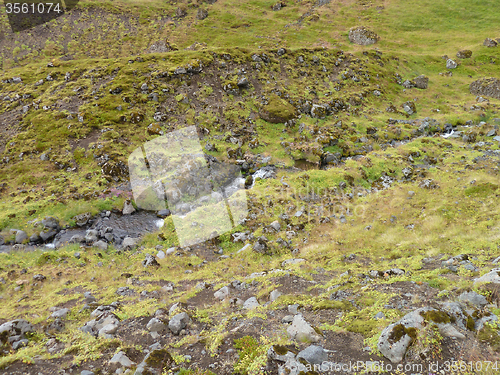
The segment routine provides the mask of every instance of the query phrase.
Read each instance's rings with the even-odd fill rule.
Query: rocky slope
[[[205,2],[152,3],[83,1],[53,21],[15,34],[11,31],[2,12],[2,66],[0,90],[0,372],[8,374],[212,374],[416,373],[497,374],[500,348],[499,188],[500,124],[498,85],[499,48],[494,31],[496,16],[483,4],[469,11],[484,20],[473,32],[463,34],[460,9],[428,0],[419,14],[412,1],[338,2],[320,1],[254,2],[221,0]],[[129,155],[143,144],[188,126],[196,126],[206,163],[221,176],[223,188],[231,183],[223,165],[242,172],[249,214],[229,231],[192,246],[179,246],[173,212],[187,213],[199,206],[197,199],[168,199],[169,209],[144,211],[134,199],[128,165]],[[205,175],[192,171],[171,179],[178,189],[204,191]],[[434,30],[437,13],[446,30]],[[445,40],[438,49],[432,41],[438,36]]]

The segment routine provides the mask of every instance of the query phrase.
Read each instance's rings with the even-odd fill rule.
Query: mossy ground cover
[[[207,361],[201,363],[202,370],[191,368],[181,353],[195,345],[214,358],[232,347],[241,353],[214,372],[260,373],[269,346],[292,344],[280,319],[288,314],[287,306],[297,302],[309,321],[325,335],[350,335],[371,347],[374,359],[380,359],[375,344],[382,329],[406,313],[400,294],[414,294],[404,302],[414,307],[433,303],[432,298],[450,299],[470,288],[474,278],[494,267],[491,261],[498,256],[499,231],[497,143],[485,134],[496,127],[500,102],[495,98],[479,104],[467,88],[474,79],[497,75],[500,49],[482,46],[485,37],[494,37],[499,18],[492,1],[341,1],[318,6],[314,1],[290,1],[279,11],[270,10],[275,1],[162,2],[158,1],[83,1],[70,13],[48,23],[43,34],[33,31],[11,34],[3,7],[0,11],[2,29],[1,80],[22,77],[22,84],[1,82],[0,123],[0,215],[0,233],[8,242],[13,240],[12,228],[25,230],[29,236],[38,230],[35,224],[46,216],[56,216],[63,225],[73,226],[76,214],[121,209],[128,192],[113,190],[127,181],[127,175],[109,176],[104,173],[104,162],[126,163],[128,155],[140,145],[159,136],[146,129],[154,122],[164,133],[191,124],[203,129],[202,145],[212,143],[216,149],[207,153],[225,162],[234,162],[227,154],[238,147],[230,138],[242,134],[242,155],[250,159],[271,155],[272,163],[280,167],[276,179],[258,180],[248,192],[251,220],[233,230],[267,236],[271,251],[263,255],[250,250],[236,252],[245,244],[233,242],[229,232],[208,245],[180,251],[162,260],[158,269],[146,269],[140,264],[146,254],[178,244],[172,220],[168,218],[160,232],[144,235],[138,251],[123,252],[111,245],[107,251],[75,245],[55,250],[0,254],[3,301],[0,314],[4,319],[25,318],[43,330],[52,306],[70,307],[65,331],[57,335],[65,349],[51,355],[45,345],[51,337],[41,333],[25,348],[0,358],[1,367],[40,359],[59,362],[58,367],[93,365],[107,367],[98,357],[102,351],[109,357],[120,349],[151,344],[144,326],[135,337],[121,332],[117,340],[94,339],[77,329],[90,319],[90,310],[81,311],[84,291],[90,291],[102,304],[123,303],[116,316],[130,325],[178,302],[184,303],[200,333],[164,339],[182,374],[209,374]],[[252,286],[239,297],[256,296],[262,305],[254,311],[243,311],[229,302],[214,302],[213,292],[226,284],[266,270],[246,281]],[[362,23],[382,37],[375,46],[362,47],[348,43],[348,29]],[[326,152],[341,154],[342,163],[327,168],[299,171],[290,169],[300,160],[318,164]],[[488,358],[488,347],[498,350],[497,327],[486,326],[479,334],[478,358]],[[440,263],[457,254],[469,254],[479,273],[460,268],[455,274]],[[343,108],[319,119],[298,111],[305,104],[337,103]],[[475,142],[439,137],[447,122],[458,130],[475,133]],[[429,77],[429,89],[404,89],[397,81],[411,80],[422,74]],[[371,270],[404,269],[404,275],[366,279]],[[425,116],[437,120],[427,131],[416,131]],[[367,189],[380,185],[381,178],[390,178],[390,187],[367,194]],[[447,71],[443,54],[460,62],[457,69]],[[124,285],[136,290],[133,296],[118,296],[115,291]],[[280,118],[278,123],[267,122],[258,114],[265,110]],[[413,101],[418,112],[407,116],[401,104]],[[273,288],[285,292],[276,301],[266,304]],[[457,50],[471,49],[472,58],[455,59]],[[282,262],[293,257],[305,258],[305,262],[284,267]],[[277,219],[288,231],[275,232],[268,225]],[[439,187],[435,189],[420,187],[424,179],[432,179]],[[170,52],[159,52],[151,46],[167,42]],[[240,320],[255,322],[256,329],[239,327]],[[248,87],[236,88],[240,76],[248,77]],[[332,292],[348,292],[345,299],[331,299]],[[200,7],[209,11],[202,21],[195,17]],[[201,73],[177,74],[178,69],[200,69]],[[207,291],[195,287],[200,280],[212,285]],[[43,283],[32,280],[37,273],[48,277]],[[402,170],[410,165],[414,173],[409,179]],[[387,318],[375,321],[373,316],[382,310]],[[161,288],[171,282],[176,286],[170,293]],[[439,337],[429,330],[432,345]],[[286,54],[278,56],[278,48],[286,48]],[[227,258],[214,255],[221,248]],[[422,336],[417,346],[429,343]],[[472,288],[489,296],[482,288]]]

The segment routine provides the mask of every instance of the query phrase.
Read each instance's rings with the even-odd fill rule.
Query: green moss
[[[261,111],[261,117],[265,120],[272,123],[281,123],[290,120],[296,116],[297,112],[295,108],[291,104],[274,94],[271,94],[268,101],[268,104],[263,107]]]
[[[346,330],[350,332],[359,333],[366,337],[369,337],[373,335],[380,329],[378,328],[379,324],[380,323],[374,320],[355,320],[346,326]]]
[[[400,339],[406,335],[410,336],[414,340],[417,336],[417,331],[414,327],[406,328],[403,324],[399,324],[395,326],[394,326],[389,337],[389,341],[394,343],[399,341]]]
[[[452,322],[452,320],[448,314],[444,312],[437,310],[428,310],[430,311],[420,312],[421,316],[428,321],[431,321],[435,323],[442,323],[444,324]]]
[[[491,325],[487,324],[485,324],[483,328],[478,332],[478,338],[480,341],[487,342],[490,346],[491,344],[492,349],[497,352],[500,351],[500,336],[497,330],[492,327]]]
[[[285,355],[289,352],[292,352],[296,354],[299,353],[294,349],[290,349],[282,345],[273,345],[273,350],[279,355]]]
[[[467,319],[466,326],[468,330],[473,331],[475,330],[475,324],[474,320],[471,316],[467,315]]]
[[[351,303],[347,301],[327,300],[322,300],[322,301],[315,303],[312,304],[312,309],[314,310],[333,309],[337,309],[345,311],[349,311],[353,310],[353,307]]]
[[[174,361],[170,353],[165,349],[158,350],[153,350],[150,354],[145,363],[150,367],[161,369],[162,371],[169,370]]]
[[[499,186],[495,184],[487,182],[488,183],[482,183],[472,186],[468,188],[464,191],[465,195],[469,196],[482,197],[486,197],[496,193],[495,192],[499,189]]]

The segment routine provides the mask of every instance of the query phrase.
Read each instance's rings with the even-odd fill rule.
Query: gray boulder
[[[76,234],[78,235],[74,235],[70,238],[69,243],[82,243],[86,241],[84,236],[80,235]]]
[[[294,317],[291,325],[287,328],[287,332],[290,337],[300,342],[318,342],[321,337],[309,323],[305,320],[301,314],[294,315]]]
[[[174,335],[178,335],[182,329],[184,329],[187,325],[190,319],[188,314],[186,312],[182,312],[182,313],[177,314],[171,319],[170,320],[168,326]]]
[[[270,360],[273,360],[281,362],[285,362],[288,360],[294,360],[296,356],[296,354],[290,350],[285,347],[274,345],[268,350],[267,355]],[[278,354],[283,352],[285,348],[286,352],[283,354]]]
[[[23,319],[17,319],[2,324],[0,327],[0,337],[3,336],[9,337],[14,336],[23,336],[24,334],[34,332],[34,327],[27,321]]]
[[[123,215],[129,215],[136,211],[132,204],[130,200],[126,200],[128,201],[125,201],[124,206],[122,212]]]
[[[270,227],[274,229],[277,233],[278,232],[281,230],[281,226],[279,222],[279,221],[276,220],[274,221],[270,224]]]
[[[90,212],[86,212],[75,216],[73,219],[75,221],[76,225],[81,227],[86,225],[90,219],[91,219],[92,215]]]
[[[122,248],[126,250],[130,250],[136,247],[140,240],[139,238],[125,237],[122,243]]]
[[[58,232],[54,229],[48,229],[50,230],[45,230],[40,232],[40,237],[44,243],[54,238]]]
[[[243,309],[250,310],[254,309],[260,305],[256,297],[250,297],[245,301],[243,305]]]
[[[270,294],[269,300],[272,302],[274,301],[282,295],[282,293],[281,292],[277,290],[273,290]]]
[[[455,320],[455,324],[462,329],[467,329],[467,324],[469,320],[472,321],[472,318],[465,312],[464,308],[460,303],[456,302],[445,302],[440,308],[442,311],[447,313],[451,317]]]
[[[471,291],[472,292],[464,292],[458,297],[459,301],[471,304],[477,308],[481,308],[487,305],[489,303],[488,302],[485,297],[475,292]]]
[[[414,102],[412,101],[408,101],[404,103],[403,104],[403,110],[409,115],[411,115],[416,112],[416,106]]]
[[[86,231],[85,240],[87,243],[91,244],[97,241],[98,239],[98,231],[93,229],[90,229]]]
[[[469,89],[470,93],[476,95],[486,96],[498,99],[500,99],[500,79],[494,78],[485,78],[474,81],[470,84]]]
[[[499,44],[496,41],[490,38],[486,38],[483,43],[483,46],[490,47],[495,47]]]
[[[297,361],[301,358],[305,360],[311,364],[321,364],[328,360],[328,354],[321,346],[311,345],[297,354]]]
[[[151,332],[158,332],[162,331],[166,329],[166,325],[160,320],[157,318],[153,318],[147,323],[146,328]]]
[[[56,218],[52,217],[45,217],[41,222],[43,226],[47,229],[61,230],[60,229],[59,221]]]
[[[120,367],[131,368],[135,363],[129,359],[123,351],[120,351],[113,356],[109,363],[111,365],[117,365]]]
[[[224,286],[214,293],[214,297],[220,300],[222,300],[229,296],[229,288],[226,286]]]
[[[22,231],[23,230],[18,230],[16,234],[15,239],[16,244],[21,244],[29,238],[26,232]]]
[[[70,310],[67,308],[61,308],[63,309],[59,309],[53,312],[50,317],[53,318],[61,318],[61,319],[66,317]]]
[[[479,283],[496,283],[500,284],[500,268],[495,268],[486,274],[474,280],[474,284]]]
[[[325,105],[319,104],[313,104],[311,110],[311,117],[316,118],[322,118],[326,117],[328,113],[328,109]]]
[[[101,240],[98,241],[93,244],[93,245],[101,250],[106,251],[108,248],[108,244],[105,242]]]
[[[401,362],[411,342],[416,338],[417,332],[419,330],[423,327],[424,319],[420,312],[423,312],[435,309],[421,308],[406,315],[398,322],[391,324],[384,329],[379,338],[377,346],[380,352],[393,363]]]

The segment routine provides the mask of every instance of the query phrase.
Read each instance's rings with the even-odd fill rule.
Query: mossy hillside
[[[104,352],[106,357],[135,343],[89,339],[76,329],[90,319],[88,310],[81,312],[83,290],[92,292],[101,303],[122,302],[118,315],[125,323],[148,316],[179,301],[185,303],[195,324],[206,324],[200,334],[174,338],[167,345],[178,365],[188,366],[181,354],[192,345],[202,344],[213,357],[232,340],[233,319],[263,319],[263,325],[276,314],[286,313],[288,304],[299,303],[303,312],[324,335],[341,332],[363,336],[374,351],[380,330],[406,313],[402,308],[384,308],[401,294],[400,285],[428,289],[443,300],[456,298],[479,274],[459,268],[456,273],[441,266],[441,261],[465,252],[482,275],[498,255],[497,164],[487,154],[498,149],[497,143],[481,146],[476,142],[491,142],[485,133],[493,128],[499,102],[480,103],[467,91],[471,80],[496,74],[499,51],[480,45],[498,19],[488,2],[474,6],[475,17],[463,19],[464,1],[419,4],[394,0],[383,3],[337,3],[317,7],[311,2],[290,2],[279,12],[270,11],[270,2],[169,3],[125,1],[100,3],[82,0],[77,11],[50,24],[46,43],[29,34],[10,35],[2,49],[3,79],[21,76],[24,84],[1,83],[2,96],[31,95],[31,99],[0,102],[0,115],[9,116],[18,110],[19,120],[0,148],[9,161],[1,166],[2,175],[10,176],[0,203],[2,236],[11,240],[10,228],[24,229],[30,234],[38,230],[30,221],[53,215],[69,226],[75,214],[122,208],[126,194],[106,200],[118,182],[101,172],[104,154],[114,163],[124,162],[132,150],[157,136],[147,131],[149,124],[157,122],[164,133],[189,124],[208,130],[201,144],[215,143],[217,150],[209,153],[228,163],[227,151],[236,147],[229,138],[246,128],[253,128],[242,139],[242,154],[271,156],[274,164],[287,168],[301,158],[316,163],[326,151],[351,158],[330,169],[295,172],[280,169],[276,180],[258,180],[249,192],[249,206],[253,219],[233,230],[268,236],[270,251],[266,256],[252,251],[236,252],[245,244],[232,242],[230,233],[220,237],[216,247],[184,249],[160,261],[159,269],[143,269],[144,252],[155,253],[157,245],[168,247],[178,244],[171,218],[159,233],[144,235],[139,252],[119,252],[112,246],[105,252],[73,245],[56,251],[1,254],[4,304],[0,315],[44,324],[54,304],[72,309],[60,339],[67,345],[63,352],[53,355],[44,349],[47,338],[43,333],[26,348],[2,359],[2,366],[20,360],[65,358],[66,364],[89,364]],[[243,280],[252,273],[284,268],[283,261],[295,256],[307,261],[286,267],[289,272],[269,273],[247,280],[262,306],[248,313],[226,302],[188,305],[208,292],[195,288],[200,280],[213,284],[210,293],[236,279]],[[255,116],[273,94],[287,107],[306,100],[319,104],[337,100],[346,107],[320,120],[303,114],[292,124],[271,124]],[[280,324],[253,338],[238,362],[242,372],[259,371],[268,344],[288,345],[286,326]],[[382,37],[372,48],[348,44],[347,29],[362,22]],[[477,134],[473,144],[431,135],[442,131],[444,122]],[[396,82],[398,73],[402,80],[425,74],[430,78],[428,90],[404,89]],[[457,50],[467,47],[474,53],[448,75],[442,54],[454,58]],[[276,301],[263,307],[271,290],[287,288],[287,276],[307,285],[289,290]],[[417,131],[418,125],[390,120],[415,120],[429,115],[440,122],[423,135]],[[285,227],[281,214],[286,212],[296,236],[270,230],[269,224],[277,219]],[[116,289],[126,285],[138,292],[159,293],[159,299],[115,295]],[[147,54],[143,52],[153,44],[166,39],[177,51]],[[403,276],[364,277],[372,270],[386,271],[392,267],[406,270]],[[380,184],[381,175],[393,179],[390,189],[368,194],[366,189]],[[250,82],[248,88],[233,90],[243,67]],[[418,113],[406,117],[400,106],[407,101],[414,101]],[[431,304],[424,293],[415,293],[410,306]],[[196,69],[202,63],[202,73],[191,75],[174,74],[179,67]],[[424,179],[433,179],[440,187],[428,190],[419,186]],[[210,12],[205,20],[194,19],[200,5]],[[352,293],[346,300],[330,299],[332,292]],[[462,128],[467,120],[485,121],[487,125]],[[174,291],[166,294],[160,286],[174,281]],[[220,247],[229,258],[219,258],[210,253]],[[48,277],[43,283],[32,280],[39,272]],[[158,123],[153,116],[160,110],[167,117]],[[253,54],[268,56],[269,61],[254,61]],[[403,175],[404,167],[414,169],[410,179]],[[21,113],[22,104],[38,104]],[[276,51],[285,46],[286,54],[278,58]],[[372,319],[381,310],[387,319]],[[390,104],[396,106],[397,113],[385,111]],[[388,146],[390,141],[404,142],[395,148]],[[49,154],[49,161],[39,160],[42,153]],[[278,240],[292,241],[287,248]],[[305,210],[302,217],[293,216],[299,210]],[[250,140],[260,143],[252,149]],[[223,90],[229,81],[232,90]],[[186,15],[176,15],[177,7]],[[145,82],[149,91],[140,90]],[[15,61],[11,54],[17,46]],[[416,342],[427,343],[422,336]]]
[[[26,317],[32,320],[37,318],[30,316],[26,316],[24,311],[46,311],[56,301],[64,302],[78,297],[77,293],[65,295],[61,300],[55,293],[69,287],[64,284],[67,277],[73,281],[70,287],[81,286],[90,291],[104,303],[121,298],[113,294],[116,288],[123,285],[124,280],[120,275],[125,272],[140,274],[143,268],[140,264],[142,258],[141,254],[132,256],[116,253],[112,250],[102,254],[103,259],[91,251],[85,257],[87,266],[80,267],[81,260],[76,260],[71,256],[75,249],[68,249],[66,253],[58,251],[57,256],[70,262],[64,266],[63,275],[47,281],[36,287],[27,289],[23,292],[31,295],[30,300],[21,302],[21,306],[29,306],[16,314],[16,305],[4,304],[4,315]],[[380,256],[386,257],[387,246],[391,247],[390,242],[384,244],[377,253],[382,240],[388,241],[388,237],[380,238],[370,230],[366,232],[366,245],[356,247],[368,249],[367,243],[373,243],[373,248],[368,251],[358,250],[358,253],[367,255],[372,260],[368,265],[357,264],[355,269],[346,264],[341,268],[337,259],[345,250],[345,246],[352,248],[352,235],[358,230],[358,225],[346,225],[342,232],[334,231],[336,240],[329,246],[315,240],[317,230],[312,230],[309,243],[301,249],[301,256],[308,258],[308,267],[295,267],[293,272],[298,276],[310,279],[314,269],[319,266],[337,275],[350,268],[356,273],[367,272],[371,269],[386,269],[392,267],[400,267],[412,271],[411,275],[396,278],[402,280],[425,280],[428,274],[433,280],[436,276],[433,271],[420,270],[422,251],[417,252],[407,245],[395,246],[396,249],[406,246],[406,251],[400,253],[399,258],[381,260]],[[148,270],[151,276],[141,276],[139,280],[152,282],[165,278],[164,274],[169,273],[168,281],[176,282],[194,280],[202,279],[207,281],[220,282],[248,274],[261,271],[265,263],[267,269],[278,268],[282,260],[286,259],[289,255],[285,254],[275,257],[263,257],[251,252],[241,254],[198,268],[192,268],[193,274],[184,274],[187,262],[197,264],[193,257],[186,256],[165,260],[159,260],[162,267],[158,270]],[[350,314],[346,302],[328,301],[328,293],[307,302],[301,302],[302,294],[280,297],[277,302],[264,309],[276,309],[292,302],[302,304],[306,310],[320,311],[326,308],[348,312],[337,322],[326,321],[319,329],[329,330],[344,329],[348,331],[362,333],[369,338],[379,332],[384,323],[371,320],[377,309],[391,296],[360,288],[364,293],[353,301],[362,309]],[[118,315],[123,319],[152,314],[157,308],[196,294],[192,288],[157,302],[139,301],[134,298],[123,298],[123,306]],[[32,274],[42,272],[46,275],[55,275],[62,264],[53,258],[42,266],[36,264],[40,256],[36,254],[13,253],[5,256],[2,265],[17,264],[28,269],[28,273],[22,277],[29,280]],[[379,215],[381,210],[375,202],[385,195],[391,194],[396,207],[400,206],[397,200],[406,194],[397,186],[381,193],[370,202],[370,197],[356,199],[355,205],[366,205],[367,201],[373,205],[373,212]],[[493,255],[491,248],[487,251],[488,240],[482,240],[481,226],[474,229],[476,235],[472,247],[481,260]],[[447,202],[429,200],[433,192],[421,189],[414,198],[427,202],[427,209],[438,209]],[[220,344],[223,330],[216,329],[213,333],[207,336],[208,347],[214,349]],[[470,247],[465,248],[462,246],[470,241],[462,241],[458,235],[448,254],[470,251]],[[84,315],[75,314],[79,307],[74,306],[70,318],[70,327],[76,327],[86,320]],[[201,315],[214,318],[224,311],[226,305],[213,305]],[[262,282],[262,288],[268,293],[272,278],[272,273],[260,278],[269,282]],[[409,217],[420,211],[421,204],[417,201],[414,208],[410,204],[407,209]],[[390,206],[385,208],[385,216],[390,217],[391,213],[398,214],[398,220],[404,220],[399,211],[393,212]],[[360,220],[359,227],[371,221],[369,217],[356,217],[356,221]],[[422,253],[432,255],[436,254],[427,244]],[[348,286],[356,288],[359,281],[351,277]],[[466,221],[461,224],[462,239],[470,234],[464,232]],[[82,342],[77,337],[70,345],[75,348]],[[442,190],[447,172],[443,172],[440,181]],[[337,284],[342,280],[333,277],[330,285]],[[221,246],[226,250],[231,243],[222,241]],[[4,293],[12,293],[13,285],[4,289]],[[385,314],[395,320],[401,316],[397,311],[395,316]],[[380,281],[389,285],[397,279]],[[103,262],[103,268],[95,267],[98,261]],[[446,248],[439,248],[438,253],[447,252]],[[90,351],[83,358],[90,359],[92,355]],[[245,270],[237,266],[246,263]],[[44,314],[40,314],[39,321],[44,320]],[[472,215],[481,214],[472,209]],[[96,278],[91,282],[87,281],[92,277]],[[324,232],[324,225],[319,233]],[[106,267],[106,273],[101,272]],[[470,204],[477,204],[471,200]]]

